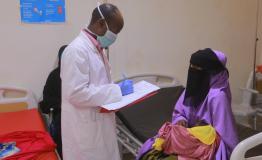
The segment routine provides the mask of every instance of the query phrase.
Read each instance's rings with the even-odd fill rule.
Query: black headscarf
[[[204,100],[208,93],[210,88],[210,81],[211,77],[226,69],[222,63],[219,60],[215,53],[209,48],[201,50],[200,50],[196,52],[191,55],[190,64],[190,66],[188,70],[188,75],[186,88],[184,101],[184,105],[189,106],[197,107]]]

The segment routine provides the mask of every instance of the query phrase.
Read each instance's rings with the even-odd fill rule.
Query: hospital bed
[[[17,131],[46,131],[46,128],[43,120],[40,114],[37,109],[31,109],[29,110],[28,110],[13,112],[0,113],[0,121],[3,122],[0,128],[0,135],[6,134]],[[40,155],[37,160],[59,160],[59,158],[56,152],[54,151],[52,152],[47,152]]]
[[[18,87],[0,85],[0,112],[7,112],[18,111],[35,108],[37,107],[37,103],[34,94],[29,90],[24,88]]]
[[[117,124],[117,128],[118,140],[122,147],[126,149],[130,152],[136,157],[139,149],[146,140],[156,135],[160,127],[167,121],[171,121],[172,115],[173,110],[176,102],[185,88],[177,83],[173,83],[174,85],[163,87],[158,91],[158,93],[142,101],[122,109],[116,113],[118,118]],[[252,129],[238,124],[237,129],[239,135],[239,139],[243,140],[249,137],[258,133],[259,132]],[[260,155],[262,152],[262,145],[260,145],[246,152],[245,157],[252,157]]]
[[[261,160],[262,158],[262,150],[261,146],[262,140],[262,132],[261,132],[246,139],[240,142],[236,147],[233,152],[231,156],[231,160]],[[260,151],[259,149],[260,155],[256,155],[248,158],[245,158],[245,155],[250,149],[255,147],[260,145]]]
[[[166,110],[159,110],[164,112],[159,114],[158,121],[154,120],[157,117],[152,117],[153,119],[144,119],[145,121],[141,123],[142,118],[139,119],[140,115],[145,116],[148,110],[153,110],[157,111],[158,105],[167,106],[174,105],[181,92],[183,91],[183,87],[179,86],[178,87],[179,83],[176,78],[170,76],[158,74],[141,74],[137,75],[129,76],[128,79],[132,79],[135,83],[144,80],[160,87],[161,89],[156,94],[152,96],[147,98],[141,102],[133,104],[133,105],[121,110],[116,113],[117,117],[117,130],[118,140],[120,144],[120,148],[123,150],[126,149],[134,155],[136,156],[139,149],[148,137],[154,136],[156,132],[151,133],[151,131],[155,131],[167,120],[166,117],[172,113],[173,107],[170,107]],[[154,124],[149,126],[144,124],[148,124],[147,123]],[[167,97],[163,101],[161,100],[163,97]],[[116,83],[120,82],[122,80],[117,80]],[[136,117],[134,120],[133,116]],[[168,97],[165,96],[168,95]]]
[[[26,89],[22,88],[7,86],[0,86],[0,123],[1,121],[0,130],[0,135],[2,135],[17,131],[47,131],[47,128],[45,123],[40,112],[36,109],[37,105],[36,101],[32,92]],[[49,152],[41,154],[37,160],[60,160],[60,158],[55,150],[54,152]]]

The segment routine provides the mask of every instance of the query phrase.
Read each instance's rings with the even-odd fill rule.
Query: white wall
[[[235,99],[239,99],[238,87],[244,86],[252,66],[253,53],[254,49],[256,12],[256,0],[199,0],[195,1],[175,0],[167,0],[163,1],[157,0],[132,0],[128,1],[116,0],[107,0],[118,5],[124,16],[125,20],[125,24],[124,29],[119,36],[117,43],[113,45],[110,51],[110,60],[112,64],[114,79],[118,78],[123,70],[130,75],[137,73],[151,72],[174,75],[184,84],[186,80],[188,64],[191,53],[201,48],[209,47],[223,51],[228,55],[229,69],[231,74],[230,78]],[[3,1],[0,7],[0,17],[1,23],[0,36],[1,48],[0,69],[0,84],[9,84],[23,86],[31,89],[40,96],[47,76],[54,65],[58,50],[61,45],[70,42],[79,32],[82,27],[89,22],[90,14],[92,10],[96,5],[96,0],[71,0],[66,1],[67,11],[67,23],[63,24],[36,25],[20,23],[19,4],[19,0]]]
[[[0,47],[1,51],[0,66],[0,84],[4,84],[20,86],[28,88],[32,90],[40,97],[44,85],[48,74],[54,66],[55,64],[58,51],[61,45],[69,43],[75,36],[77,36],[81,28],[85,26],[89,21],[90,13],[96,5],[96,0],[88,0],[90,1],[82,0],[66,1],[67,15],[67,22],[64,24],[22,24],[20,21],[19,0],[9,0],[7,1],[3,1],[0,7],[0,21],[1,19],[0,40],[1,44]]]
[[[125,68],[129,74],[148,72],[155,72],[175,75],[184,85],[186,81],[188,64],[191,53],[201,48],[210,47],[214,49],[221,50],[228,55],[228,66],[230,73],[231,86],[235,100],[240,100],[240,91],[237,89],[244,86],[247,80],[249,72],[252,70],[252,64],[254,49],[256,18],[256,0],[212,0],[214,1],[206,0],[189,1],[181,0],[167,0],[163,1],[155,0],[146,1],[134,0],[131,1],[109,0],[115,3],[121,8],[126,19],[125,27],[123,33],[121,33],[118,43],[114,45],[111,51],[111,60],[115,73],[115,77],[120,77],[121,68]]]

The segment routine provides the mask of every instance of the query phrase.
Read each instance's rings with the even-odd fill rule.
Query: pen
[[[122,85],[124,85],[125,81],[127,78],[126,74],[124,73],[126,72],[122,72],[123,81],[121,82],[123,82]]]

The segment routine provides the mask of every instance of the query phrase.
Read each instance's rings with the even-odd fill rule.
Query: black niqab
[[[196,107],[203,102],[209,91],[210,87],[210,81],[212,76],[215,75],[224,70],[226,70],[225,66],[221,63],[215,53],[209,48],[201,50],[200,50],[196,52],[191,55],[190,64],[190,66],[188,70],[188,75],[186,88],[184,101],[184,105]],[[197,67],[192,67],[191,65],[195,66]]]

